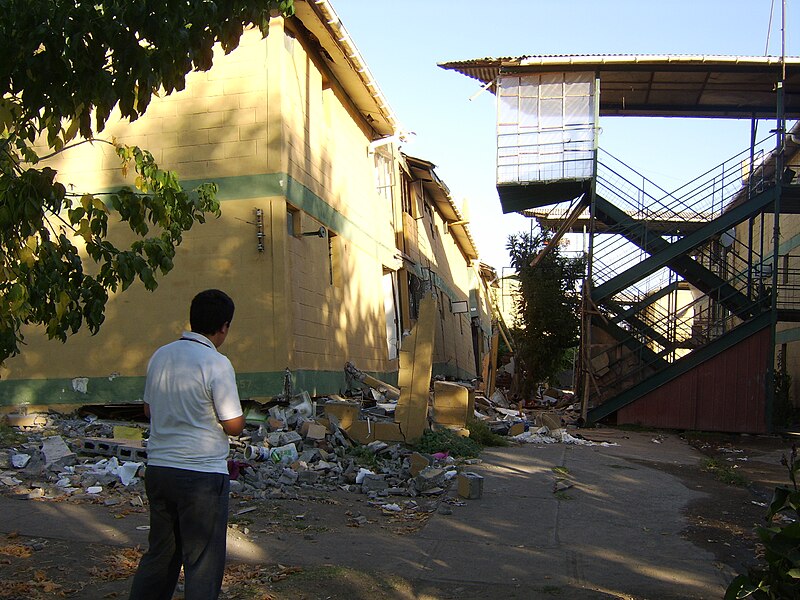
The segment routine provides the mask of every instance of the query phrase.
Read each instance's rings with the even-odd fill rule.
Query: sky
[[[501,3],[472,0],[330,0],[404,130],[415,134],[401,147],[404,153],[431,161],[456,202],[463,206],[482,261],[507,274],[509,262],[506,246],[508,235],[530,230],[531,221],[515,213],[503,215],[495,187],[495,95],[480,91],[480,83],[463,75],[437,67],[437,63],[478,58],[550,54],[691,54],[759,56],[781,54],[781,0],[507,0]],[[601,118],[599,145],[666,189],[674,189],[748,147],[750,136],[750,120]],[[785,45],[787,55],[800,55],[800,0],[786,0]],[[759,123],[759,138],[767,135],[774,123]]]

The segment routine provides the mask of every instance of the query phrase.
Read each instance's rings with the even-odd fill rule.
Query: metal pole
[[[765,413],[766,428],[770,433],[773,429],[774,391],[775,352],[777,319],[778,271],[780,236],[780,216],[783,179],[785,142],[785,121],[784,90],[786,68],[785,67],[785,12],[786,4],[783,0],[782,5],[781,48],[781,78],[777,87],[777,128],[775,171],[775,182],[776,190],[773,214],[773,251],[771,285],[771,338],[768,369]]]
[[[581,338],[584,377],[581,407],[581,419],[584,424],[587,420],[591,377],[591,324],[592,320],[591,309],[592,270],[596,204],[596,186],[598,167],[599,104],[600,84],[599,73],[596,72],[594,86],[594,124],[593,147],[593,169],[590,187],[589,220],[589,234],[587,260],[586,279],[583,286],[582,319],[583,332]]]

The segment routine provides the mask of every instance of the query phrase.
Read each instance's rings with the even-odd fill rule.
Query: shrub
[[[768,526],[758,527],[757,532],[764,547],[763,559],[767,564],[749,570],[746,575],[739,575],[731,582],[726,591],[725,600],[752,598],[756,600],[775,600],[793,598],[800,598],[800,521],[800,493],[797,486],[797,473],[800,468],[800,464],[797,460],[797,448],[793,446],[789,458],[783,455],[781,462],[788,470],[791,486],[780,486],[775,489],[772,501],[765,516]],[[783,522],[774,522],[774,517],[780,514],[790,515],[791,519]]]
[[[482,446],[489,447],[498,447],[508,446],[509,442],[507,438],[492,431],[485,422],[476,419],[472,419],[467,422],[466,426],[470,433],[470,438]]]
[[[450,455],[456,457],[477,457],[481,449],[481,445],[474,440],[468,437],[463,437],[452,431],[447,429],[440,429],[435,431],[431,430],[426,430],[421,437],[415,448],[418,452],[431,454],[439,452],[449,452]]]

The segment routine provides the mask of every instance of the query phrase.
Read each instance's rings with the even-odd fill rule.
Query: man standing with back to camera
[[[184,570],[186,600],[212,600],[218,598],[224,573],[229,491],[227,460],[229,449],[228,435],[240,435],[245,423],[236,385],[234,370],[229,359],[217,351],[226,339],[234,313],[234,303],[224,292],[212,289],[201,292],[192,300],[190,311],[191,332],[184,332],[180,339],[157,349],[148,365],[144,397],[144,409],[151,422],[145,485],[150,508],[149,548],[142,558],[134,578],[130,596],[131,600],[171,600],[182,565]]]

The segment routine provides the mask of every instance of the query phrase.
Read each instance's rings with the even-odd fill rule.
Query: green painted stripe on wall
[[[217,197],[220,202],[279,196],[286,197],[291,204],[307,213],[325,226],[372,255],[392,257],[397,253],[397,249],[372,236],[373,230],[361,226],[347,218],[302,184],[285,173],[242,175],[222,177],[210,177],[206,179],[187,179],[181,180],[182,187],[187,190],[191,190],[204,183],[214,182],[218,187]],[[118,187],[101,189],[98,193],[115,193]]]
[[[98,377],[93,378],[59,379],[32,379],[0,381],[0,406],[50,405],[59,404],[107,404],[141,402],[144,386],[144,377]],[[85,384],[86,393],[76,391],[73,382]]]
[[[124,404],[142,402],[145,378],[119,376],[70,379],[36,379],[0,381],[0,406],[55,405]],[[361,384],[348,382],[343,371],[318,371],[302,370],[292,372],[295,394],[305,390],[313,397],[346,392],[349,385],[360,389]],[[284,372],[237,373],[237,384],[241,399],[262,396],[277,396],[283,392]],[[433,365],[433,374],[465,380],[471,379],[475,375],[443,363]],[[370,372],[371,376],[392,385],[396,385],[398,373],[386,373]],[[84,385],[85,393],[76,391],[73,382]]]
[[[137,403],[142,401],[145,381],[144,377],[127,377],[121,376],[68,379],[32,379],[0,381],[0,406],[52,405],[117,404]],[[302,371],[293,372],[293,389],[297,392],[306,391],[313,396],[342,393],[347,389],[347,382],[343,371]],[[261,396],[276,396],[283,392],[284,372],[242,373],[237,374],[237,386],[242,399]],[[398,373],[371,374],[388,383],[395,384]],[[76,391],[73,382],[83,385],[86,393]]]

